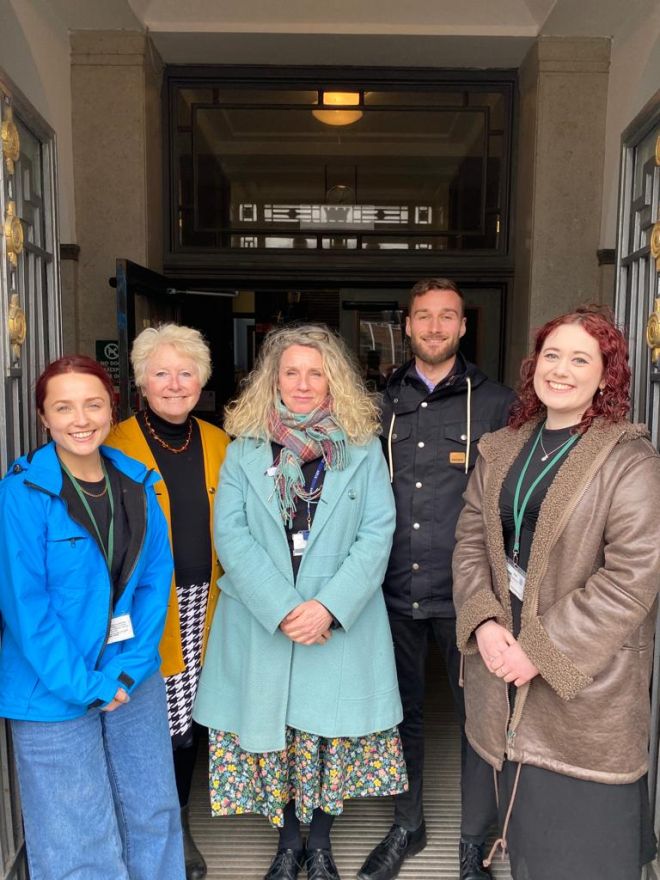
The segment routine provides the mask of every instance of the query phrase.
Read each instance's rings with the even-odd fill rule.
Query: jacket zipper
[[[121,587],[124,588],[131,578],[135,570],[137,563],[141,556],[146,537],[147,523],[147,515],[146,492],[145,486],[143,482],[143,493],[142,498],[144,517],[144,526],[143,528],[139,547],[134,559],[130,570],[122,580]]]
[[[560,535],[565,525],[588,489],[598,471],[619,441],[625,432],[621,432],[613,443],[609,444],[600,454],[592,465],[591,471],[581,491],[565,509],[553,536],[552,545],[556,542],[556,536]],[[509,758],[509,749],[515,739],[517,726],[520,722],[525,702],[517,703],[512,716],[507,724],[507,730],[506,735],[507,739],[506,750]],[[549,554],[546,554],[546,561],[539,577],[539,582],[544,578],[549,562]],[[538,613],[538,590],[537,592],[534,613]],[[507,686],[507,704],[509,702]]]
[[[142,484],[143,492],[142,497],[144,516],[144,525],[138,550],[135,556],[130,570],[122,580],[121,587],[124,588],[129,581],[141,556],[146,536],[147,517],[145,484],[151,472],[149,471]],[[113,603],[113,588],[110,573],[108,570],[108,576],[110,588],[110,598],[106,633],[101,650],[96,661],[95,667],[97,669],[107,646],[107,641],[109,636],[112,619]]]

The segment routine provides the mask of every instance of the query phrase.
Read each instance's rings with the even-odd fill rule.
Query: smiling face
[[[461,297],[452,290],[431,290],[413,299],[410,309],[410,315],[406,320],[406,333],[409,337],[412,351],[421,368],[428,376],[430,369],[446,363],[450,365],[458,350],[460,340],[466,332],[466,327]]]
[[[180,352],[171,344],[162,344],[155,349],[147,363],[144,384],[142,390],[152,411],[163,419],[175,424],[183,424],[197,403],[202,390],[197,365],[191,358]]]
[[[110,430],[112,421],[112,407],[108,392],[98,377],[84,373],[66,372],[49,379],[40,418],[56,444],[59,458],[74,472],[80,460],[95,456],[99,447],[105,440]]]
[[[598,342],[578,324],[562,324],[547,337],[539,354],[534,375],[534,389],[538,397],[547,409],[547,427],[553,429],[563,428],[578,424],[591,404],[594,396],[605,384],[603,380],[604,365]]]
[[[329,383],[325,373],[322,354],[314,347],[299,345],[291,345],[282,352],[278,374],[278,389],[284,406],[291,412],[297,414],[307,414],[319,406],[329,394]]]

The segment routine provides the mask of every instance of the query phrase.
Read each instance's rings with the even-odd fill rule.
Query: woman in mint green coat
[[[225,427],[236,439],[227,450],[215,507],[215,546],[225,572],[196,701],[195,718],[210,729],[210,785],[212,813],[219,815],[257,811],[281,829],[279,845],[265,880],[294,879],[304,864],[311,880],[339,878],[330,848],[330,828],[346,797],[391,795],[406,788],[405,766],[397,726],[402,716],[389,625],[381,589],[395,523],[394,501],[377,434],[377,409],[341,341],[325,327],[303,326],[275,330],[265,339],[257,366],[239,398],[228,408]],[[311,823],[306,848],[300,834],[300,821]]]

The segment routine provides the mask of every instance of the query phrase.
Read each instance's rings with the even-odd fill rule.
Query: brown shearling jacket
[[[634,782],[646,772],[649,724],[649,691],[657,594],[660,583],[660,550],[656,507],[660,492],[660,457],[647,438],[646,426],[596,421],[566,457],[548,491],[539,514],[528,564],[519,643],[541,674],[517,690],[514,713],[510,714],[507,685],[488,671],[479,654],[474,632],[481,622],[491,618],[511,630],[512,621],[499,502],[503,480],[538,423],[530,423],[517,430],[506,428],[483,437],[479,446],[481,455],[464,496],[466,504],[458,522],[453,567],[458,646],[465,658],[466,735],[477,752],[498,770],[505,759],[537,766],[574,777],[612,784]]]

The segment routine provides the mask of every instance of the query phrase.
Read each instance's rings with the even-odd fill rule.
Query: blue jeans
[[[11,721],[23,811],[28,860],[31,880],[177,880],[184,880],[185,874],[179,807],[173,771],[171,744],[168,727],[164,683],[157,672],[135,690],[129,702],[110,713],[95,709],[80,718],[58,722]]]

